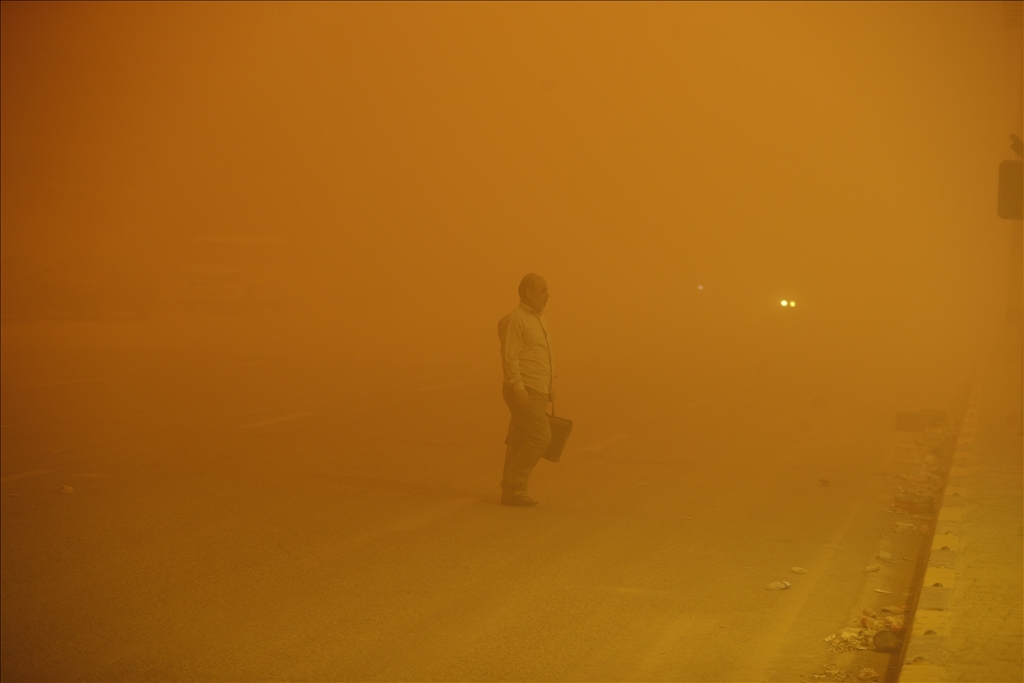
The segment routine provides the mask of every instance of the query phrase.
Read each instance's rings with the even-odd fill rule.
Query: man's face
[[[549,298],[548,286],[545,279],[541,278],[535,282],[532,286],[527,289],[525,301],[532,308],[537,311],[543,311]]]

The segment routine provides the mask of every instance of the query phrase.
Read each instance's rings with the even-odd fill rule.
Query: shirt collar
[[[534,315],[538,317],[538,318],[542,317],[542,314],[534,309],[524,302],[520,301],[519,307],[526,312]]]

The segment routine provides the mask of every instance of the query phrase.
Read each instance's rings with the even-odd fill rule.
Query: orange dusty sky
[[[1008,133],[1021,134],[1019,39],[1004,23],[1004,3],[762,3],[603,4],[4,3],[2,21],[2,246],[4,254],[46,263],[111,255],[172,279],[187,240],[206,233],[243,232],[284,236],[302,301],[318,313],[306,336],[351,341],[409,360],[422,353],[438,363],[497,362],[495,321],[515,304],[515,285],[528,270],[547,276],[553,294],[548,313],[565,363],[601,362],[655,372],[708,362],[721,367],[757,362],[754,342],[821,354],[827,366],[888,371],[914,363],[961,362],[1005,314],[1011,226],[995,215],[996,166],[1010,155]],[[780,322],[779,300],[797,299],[801,318]]]

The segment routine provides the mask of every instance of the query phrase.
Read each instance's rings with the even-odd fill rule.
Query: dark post
[[[999,164],[999,187],[997,211],[1000,218],[1019,221],[1024,218],[1024,160],[1005,160]],[[1010,298],[1008,304],[1008,315],[1018,319],[1018,288],[1021,284],[1020,279],[1021,272],[1015,267],[1010,268]],[[1021,374],[1021,412],[1018,420],[1020,433],[1024,435],[1024,359],[1022,359]],[[1011,148],[1018,157],[1024,158],[1024,143],[1017,135],[1010,133]],[[1017,323],[1021,328],[1021,335],[1024,336],[1024,321],[1018,320],[1007,320],[1008,324]],[[1024,348],[1024,339],[1021,346]]]
[[[1023,162],[1019,159],[1003,161],[999,167],[998,215],[1003,219],[1018,220],[1024,218],[1024,169]],[[1024,142],[1014,134],[1011,134],[1011,149],[1020,157],[1024,158]]]

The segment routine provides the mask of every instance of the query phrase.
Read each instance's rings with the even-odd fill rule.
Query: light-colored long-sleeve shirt
[[[520,303],[513,311],[499,321],[498,330],[504,378],[504,382],[517,391],[521,391],[528,387],[546,394],[551,392],[553,366],[550,337],[545,320],[542,315],[524,303]]]

